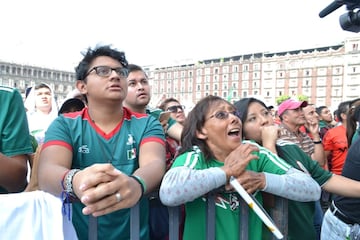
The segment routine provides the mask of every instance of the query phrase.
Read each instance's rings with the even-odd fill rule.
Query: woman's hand
[[[267,126],[262,126],[261,129],[262,146],[270,150],[274,153],[276,153],[276,142],[278,138],[280,133],[280,127],[279,129],[278,125],[269,125]]]
[[[266,179],[264,174],[262,173],[251,171],[245,171],[244,173],[237,177],[236,178],[241,186],[250,194],[252,194],[258,190],[261,190],[265,188],[266,184]]]
[[[258,147],[252,144],[246,143],[248,144],[242,144],[239,146],[229,154],[226,158],[224,162],[224,166],[221,168],[225,171],[227,178],[228,181],[231,175],[232,176],[236,177],[240,175],[245,171],[246,167],[251,160],[255,160],[258,159],[258,156],[253,154],[255,152],[259,151]]]

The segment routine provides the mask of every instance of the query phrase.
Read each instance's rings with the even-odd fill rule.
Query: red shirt
[[[324,151],[330,151],[331,153],[331,159],[329,162],[329,170],[334,173],[340,175],[341,175],[342,169],[347,155],[348,149],[348,145],[346,135],[346,128],[342,125],[329,129],[326,133],[322,142],[323,142]]]

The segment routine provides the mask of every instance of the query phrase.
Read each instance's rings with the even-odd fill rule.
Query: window
[[[326,86],[326,78],[324,77],[318,77],[316,82],[317,86]]]
[[[325,76],[327,72],[326,68],[320,68],[317,70],[317,74],[323,76]]]
[[[222,69],[223,73],[228,73],[229,71],[229,66],[224,66]]]
[[[326,95],[326,88],[324,87],[317,87],[316,90],[317,97],[325,97]]]
[[[355,42],[352,46],[353,51],[357,51],[358,49],[358,44],[356,43]]]
[[[297,70],[293,70],[291,71],[290,72],[290,77],[297,77],[298,75],[298,71]]]
[[[243,67],[243,72],[245,72],[249,71],[249,65],[248,64],[244,64]]]
[[[298,82],[297,79],[290,79],[289,84],[290,87],[297,87],[298,86]]]
[[[233,73],[237,73],[238,71],[238,65],[233,65],[232,67],[232,71]]]
[[[333,73],[334,75],[338,75],[342,74],[342,68],[338,67],[337,67],[333,69]]]
[[[282,79],[278,80],[276,82],[276,87],[284,87],[285,85],[285,81]]]
[[[248,81],[242,81],[242,88],[244,89],[248,88]]]
[[[307,78],[303,79],[303,85],[301,86],[306,87],[310,87],[311,85],[311,78]]]

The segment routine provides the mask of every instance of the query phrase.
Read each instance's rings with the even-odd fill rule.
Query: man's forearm
[[[10,157],[3,155],[5,154],[0,153],[0,186],[6,189],[10,192],[18,192],[23,191],[26,186],[27,182],[27,155],[19,155]]]

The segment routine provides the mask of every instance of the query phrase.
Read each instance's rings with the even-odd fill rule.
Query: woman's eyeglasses
[[[236,111],[230,111],[232,112],[224,111],[219,111],[209,117],[208,119],[210,119],[214,117],[218,119],[223,120],[228,119],[230,114],[231,114],[239,118],[239,113]]]
[[[112,73],[112,71],[115,71],[121,79],[122,78],[127,78],[128,74],[129,73],[127,68],[122,67],[112,68],[108,66],[97,66],[92,68],[91,68],[87,73],[85,77],[89,75],[91,72],[95,70],[95,72],[98,76],[103,77],[109,77]]]
[[[173,113],[177,113],[179,111],[177,110],[183,111],[185,108],[185,106],[181,105],[173,105],[175,106],[171,106],[166,109],[166,111],[169,111]]]

